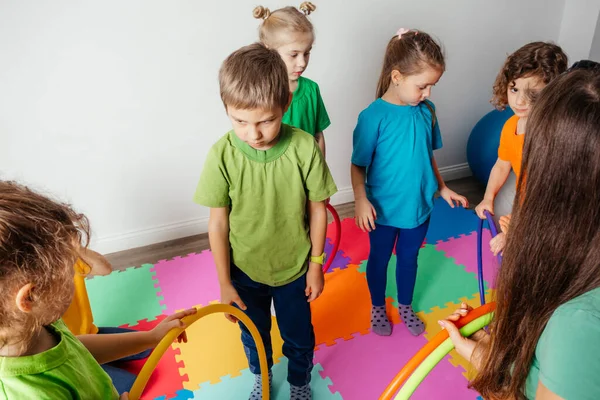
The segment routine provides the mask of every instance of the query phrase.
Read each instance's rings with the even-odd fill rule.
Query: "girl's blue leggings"
[[[429,224],[429,218],[424,224],[412,229],[404,229],[376,224],[376,229],[369,233],[370,245],[370,252],[367,267],[367,279],[373,306],[380,306],[385,305],[388,264],[395,244],[397,260],[396,267],[396,280],[398,295],[398,303],[409,306],[412,302],[417,271],[417,261],[419,249],[423,243]]]

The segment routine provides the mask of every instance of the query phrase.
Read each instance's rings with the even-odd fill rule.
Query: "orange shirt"
[[[518,179],[520,175],[524,141],[525,134],[517,134],[517,124],[520,117],[513,116],[507,120],[502,129],[498,151],[498,158],[505,161],[509,161]]]
[[[94,325],[93,320],[92,312],[85,283],[85,276],[90,272],[90,268],[83,260],[78,259],[74,267],[75,272],[74,279],[75,288],[73,300],[69,307],[62,317],[63,321],[74,335],[90,334],[94,334],[98,332],[98,328]]]

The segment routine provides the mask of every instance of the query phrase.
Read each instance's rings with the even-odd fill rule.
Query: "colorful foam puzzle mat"
[[[477,218],[473,211],[460,208],[450,208],[442,199],[437,199],[425,242],[419,253],[419,264],[413,307],[425,324],[426,332],[417,338],[410,335],[398,316],[395,274],[395,254],[390,258],[386,291],[387,312],[393,325],[393,334],[388,337],[379,337],[370,331],[370,299],[366,276],[369,242],[368,234],[358,229],[351,218],[342,221],[342,237],[337,254],[332,254],[335,226],[329,226],[325,252],[335,259],[325,277],[325,289],[321,297],[311,304],[316,343],[311,383],[314,400],[376,400],[387,385],[407,361],[441,329],[436,321],[449,315],[464,301],[474,306],[479,306],[477,274],[476,245]],[[204,306],[219,301],[219,287],[213,258],[210,250],[192,254],[114,272],[108,276],[94,277],[86,280],[95,321],[98,326],[119,326],[139,330],[150,330],[168,315],[181,309]],[[248,399],[254,378],[249,369],[242,345],[238,326],[226,320],[223,315],[211,315],[198,321],[187,329],[188,343],[173,343],[160,361],[143,394],[142,399]],[[414,399],[445,399],[472,400],[478,399],[478,393],[468,389],[468,379],[473,373],[469,363],[454,352],[450,352],[429,375],[413,395]],[[289,399],[289,385],[286,381],[288,360],[282,354],[282,341],[278,329],[275,309],[272,333],[274,366],[273,399]],[[499,267],[487,249],[490,235],[487,229],[484,233],[484,278],[487,298],[494,293],[496,272]],[[118,364],[133,373],[138,373],[146,360]]]

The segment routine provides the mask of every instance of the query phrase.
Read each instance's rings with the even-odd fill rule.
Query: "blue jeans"
[[[137,376],[129,371],[122,369],[110,364],[103,364],[101,366],[105,372],[109,375],[113,383],[119,394],[130,391]],[[111,334],[120,333],[135,332],[135,330],[115,327],[98,327],[98,334]],[[148,357],[153,350],[146,350],[146,351],[117,360],[115,362],[124,362],[143,359]]]
[[[429,218],[424,224],[412,229],[404,229],[376,224],[376,229],[369,233],[370,245],[370,250],[367,267],[367,278],[372,304],[376,306],[385,306],[385,294],[387,282],[387,268],[395,243],[397,260],[396,267],[396,280],[399,304],[408,305],[412,303],[417,271],[418,252],[425,238],[429,223]]]
[[[271,335],[271,300],[273,300],[277,316],[276,317],[283,341],[283,353],[288,359],[288,381],[291,385],[302,386],[310,382],[313,365],[313,358],[315,343],[314,331],[311,321],[311,310],[305,294],[306,284],[306,273],[292,282],[282,286],[274,287],[259,283],[254,281],[232,263],[231,268],[231,277],[233,285],[247,308],[244,313],[255,323],[265,346],[269,370],[273,366]],[[256,346],[247,328],[240,321],[241,338],[249,363],[250,371],[255,374],[261,374]]]

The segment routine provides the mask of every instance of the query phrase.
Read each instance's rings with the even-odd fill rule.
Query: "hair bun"
[[[271,14],[269,8],[261,6],[258,6],[254,8],[253,13],[254,18],[261,19],[267,19]]]
[[[309,2],[304,2],[300,4],[299,9],[301,11],[306,15],[308,16],[309,15],[314,11],[316,10],[316,6],[313,3]]]

